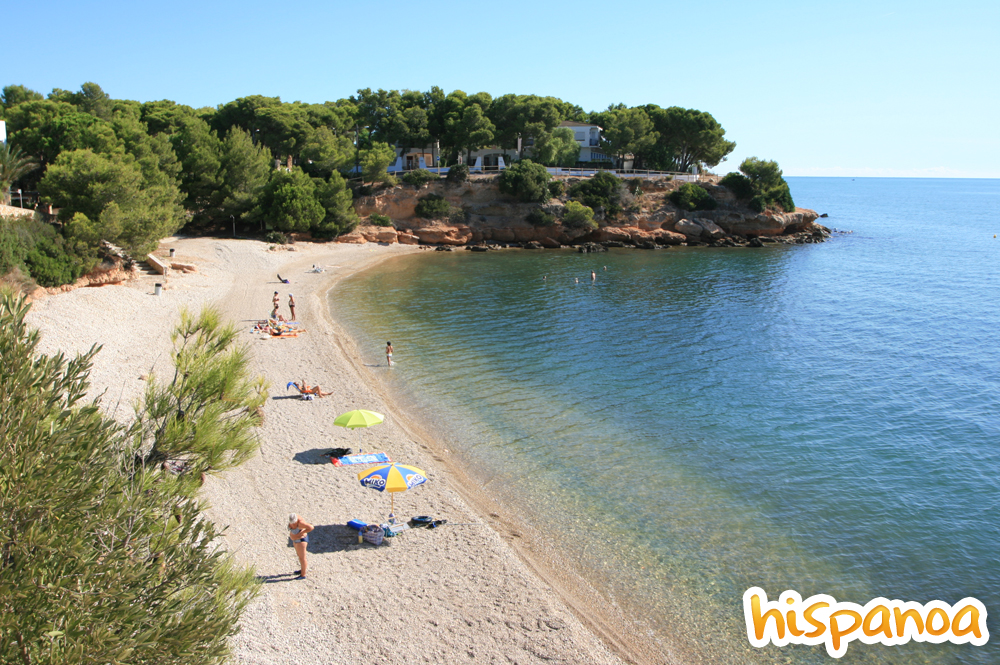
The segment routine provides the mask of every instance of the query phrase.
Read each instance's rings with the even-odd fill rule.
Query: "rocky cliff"
[[[526,216],[539,205],[520,203],[499,191],[496,176],[480,176],[461,184],[450,184],[440,180],[418,188],[401,184],[355,201],[355,209],[364,221],[357,230],[340,238],[340,242],[394,242],[448,246],[515,244],[546,247],[595,243],[607,246],[629,245],[649,248],[665,245],[759,245],[763,242],[817,242],[828,237],[829,230],[813,222],[819,217],[815,211],[800,208],[791,213],[753,212],[739,202],[726,188],[711,184],[703,185],[720,205],[712,211],[684,211],[673,205],[667,196],[683,183],[666,179],[627,182],[633,189],[626,212],[608,220],[597,210],[598,229],[594,231],[569,228],[558,222],[548,226],[536,226],[526,221]],[[416,216],[415,209],[419,198],[430,194],[440,194],[450,203],[454,212],[448,220],[427,220]],[[541,207],[560,220],[567,200],[566,195],[550,200]],[[374,212],[392,219],[393,227],[372,226],[365,223]],[[567,190],[580,178],[562,178]]]

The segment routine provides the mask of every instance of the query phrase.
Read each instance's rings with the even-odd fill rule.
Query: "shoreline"
[[[195,310],[214,302],[238,327],[251,350],[250,372],[267,376],[271,384],[259,454],[241,467],[209,479],[202,491],[209,517],[225,529],[226,545],[238,562],[253,565],[264,583],[261,595],[246,610],[233,645],[235,663],[347,662],[376,655],[380,662],[408,662],[419,656],[430,662],[467,662],[505,658],[525,662],[651,663],[675,660],[627,618],[609,608],[582,578],[564,568],[533,531],[482,490],[413,415],[393,410],[388,392],[327,308],[327,296],[341,279],[399,255],[418,251],[416,247],[298,244],[295,252],[271,252],[257,241],[193,238],[164,241],[178,250],[178,258],[198,265],[199,273],[171,277],[161,298],[151,297],[153,277],[142,277],[120,286],[75,290],[35,302],[28,320],[43,331],[42,353],[79,352],[96,342],[106,346],[95,360],[89,396],[104,395],[103,408],[121,417],[146,385],[140,378],[151,366],[163,370],[169,360],[169,336],[181,305]],[[393,460],[425,468],[432,482],[398,498],[400,514],[431,514],[455,525],[406,533],[377,548],[357,545],[356,534],[344,525],[348,519],[384,520],[387,497],[359,487],[352,469],[333,468],[319,453],[340,446],[387,451]],[[273,289],[294,292],[307,333],[296,339],[257,338],[245,333],[251,321],[265,316]],[[291,510],[318,526],[310,545],[310,576],[300,583],[285,577],[295,566],[282,521]],[[332,426],[333,416],[356,407],[385,412],[387,422],[375,428],[348,432]],[[313,402],[285,399],[284,382],[303,379],[335,394]],[[312,263],[334,265],[321,274],[305,274]],[[273,276],[278,270],[293,281],[290,287],[276,282]],[[394,638],[410,643],[403,649]]]

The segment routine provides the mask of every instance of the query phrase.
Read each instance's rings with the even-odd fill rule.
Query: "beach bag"
[[[376,545],[382,544],[384,536],[384,530],[378,525],[371,524],[362,528],[362,536],[364,541]]]

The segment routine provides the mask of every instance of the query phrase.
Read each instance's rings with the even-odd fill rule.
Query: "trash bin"
[[[170,248],[169,251],[169,255],[172,259],[175,255],[175,248]]]
[[[161,295],[162,289],[162,284],[160,283],[155,283],[154,288],[154,295],[158,296]]]

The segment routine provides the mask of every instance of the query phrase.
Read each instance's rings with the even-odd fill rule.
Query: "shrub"
[[[549,198],[558,198],[562,196],[565,190],[565,185],[562,181],[556,180],[551,180],[548,184]]]
[[[593,219],[594,213],[591,208],[576,201],[571,201],[567,203],[565,212],[562,219],[562,223],[567,227],[577,229],[581,228],[589,230],[596,230],[597,224]]]
[[[764,212],[768,204],[768,200],[765,194],[759,194],[752,197],[747,205],[754,211],[760,213]]]
[[[404,174],[401,179],[406,184],[417,187],[421,187],[428,182],[432,181],[439,180],[440,176],[425,169],[415,169]]]
[[[468,180],[469,174],[469,169],[467,165],[463,164],[456,164],[458,165],[451,166],[446,176],[446,180],[450,183],[460,183]]]
[[[429,219],[435,219],[442,218],[450,214],[450,206],[448,202],[443,196],[436,194],[429,194],[419,198],[416,207],[415,212],[418,217]]]
[[[602,171],[590,179],[577,183],[570,188],[569,193],[572,198],[593,209],[603,208],[607,214],[613,217],[622,211],[622,204],[626,197],[625,187],[621,180],[614,175],[605,171]]]
[[[732,172],[723,177],[718,184],[729,189],[739,200],[750,200],[754,195],[754,189],[750,179],[740,173]]]
[[[670,194],[669,198],[672,203],[680,208],[691,211],[696,210],[711,210],[716,208],[718,204],[714,198],[703,188],[693,183],[684,183],[681,187]]]
[[[555,216],[550,213],[546,212],[541,208],[536,208],[531,210],[526,217],[526,221],[535,226],[552,226],[555,221]]]
[[[369,216],[369,222],[374,225],[382,227],[388,227],[393,226],[392,220],[388,216],[376,213],[374,213]]]
[[[771,160],[762,160],[755,157],[749,157],[741,163],[740,170],[749,182],[754,194],[750,202],[750,207],[756,211],[762,212],[769,206],[776,205],[788,212],[795,211],[795,205],[787,184],[777,163]]]
[[[549,190],[548,186],[550,175],[544,166],[526,159],[516,163],[502,172],[499,178],[499,188],[501,192],[514,196],[524,202],[541,202],[549,199]]]
[[[769,192],[772,201],[781,207],[787,212],[795,212],[795,205],[793,200],[787,183],[783,183],[782,185]]]
[[[279,231],[271,231],[266,234],[264,238],[265,242],[269,243],[278,244],[288,244],[288,237],[283,233]]]
[[[466,223],[468,216],[467,212],[460,207],[451,207],[448,215],[449,223],[457,225]]]
[[[165,382],[150,381],[128,429],[84,398],[96,347],[74,359],[37,354],[39,335],[24,321],[29,309],[23,300],[0,294],[0,393],[4,396],[0,422],[4,445],[0,447],[0,512],[5,519],[0,605],[0,663],[80,662],[73,652],[99,663],[180,663],[202,665],[220,662],[245,606],[261,588],[252,571],[240,569],[217,546],[220,531],[200,514],[201,502],[195,498],[205,474],[244,462],[258,446],[251,428],[261,423],[257,412],[268,398],[262,377],[254,383],[248,375],[248,352],[238,348],[239,335],[232,325],[222,334],[203,325],[195,330],[177,330],[173,369]],[[179,474],[163,469],[167,460],[183,465]],[[168,626],[170,639],[157,639]]]
[[[6,218],[0,217],[0,275],[4,275],[15,268],[23,265],[28,249],[23,240],[22,235],[19,231],[19,222],[14,218]]]

